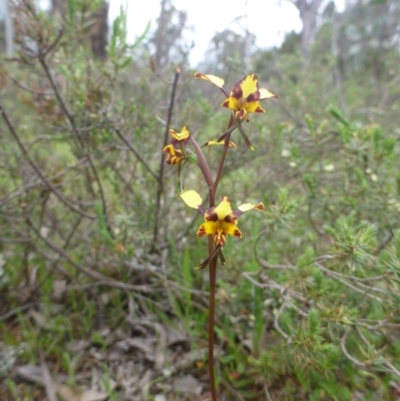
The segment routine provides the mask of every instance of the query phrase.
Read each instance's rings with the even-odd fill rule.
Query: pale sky
[[[282,43],[286,33],[293,31],[300,32],[302,25],[296,7],[288,0],[203,0],[199,1],[187,0],[171,0],[176,8],[187,11],[188,18],[187,25],[193,29],[186,32],[188,42],[194,41],[195,45],[190,56],[190,61],[193,67],[201,60],[208,48],[209,42],[216,33],[228,28],[241,33],[247,30],[256,35],[256,45],[261,48],[268,48]],[[124,7],[127,11],[128,41],[132,43],[143,33],[148,22],[152,22],[151,27],[153,31],[156,27],[156,20],[159,16],[161,0],[109,0],[109,15],[110,23],[119,14],[120,6]],[[346,0],[334,0],[338,11],[343,11]],[[45,8],[49,6],[50,0],[39,0],[40,4]]]
[[[187,24],[194,29],[186,32],[188,41],[194,41],[195,45],[190,56],[190,62],[194,66],[201,60],[208,47],[210,41],[216,32],[229,28],[240,33],[247,29],[256,35],[258,48],[266,48],[281,44],[286,33],[293,31],[300,32],[302,26],[296,7],[287,0],[203,0],[199,1],[183,0],[171,0],[176,8],[187,11],[188,19]],[[156,28],[156,20],[160,12],[160,0],[146,0],[142,1],[128,0],[110,0],[109,16],[111,20],[117,16],[121,5],[127,9],[129,42],[133,42],[144,30],[148,21],[152,21],[151,30]],[[345,0],[335,0],[339,11],[343,9]]]

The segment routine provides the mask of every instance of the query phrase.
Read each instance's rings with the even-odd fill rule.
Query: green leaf
[[[349,127],[351,126],[350,122],[346,119],[342,112],[335,106],[331,104],[329,104],[326,110],[335,118],[340,122],[346,126]]]

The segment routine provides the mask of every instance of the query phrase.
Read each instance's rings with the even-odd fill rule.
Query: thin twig
[[[78,208],[67,200],[63,194],[45,177],[41,170],[31,158],[27,150],[23,144],[12,123],[1,104],[0,105],[0,112],[10,132],[17,143],[20,149],[24,155],[27,161],[31,166],[36,173],[46,185],[57,197],[64,204],[70,209],[90,219],[95,219],[95,216],[88,213]]]
[[[74,120],[72,115],[69,111],[65,102],[61,95],[60,91],[58,89],[52,74],[48,65],[45,58],[46,53],[38,57],[38,59],[43,69],[56,97],[59,104],[66,118],[70,125],[70,127],[78,140],[80,144],[85,151],[85,155],[89,163],[98,185],[98,189],[102,205],[102,211],[106,222],[106,226],[107,230],[112,238],[114,238],[114,234],[109,223],[108,218],[107,207],[103,187],[97,170],[95,166],[92,158],[89,152],[86,148],[79,133],[77,132]]]
[[[133,147],[130,143],[124,136],[118,128],[114,127],[114,129],[117,135],[134,155],[150,174],[150,175],[158,181],[159,177],[155,174],[147,163],[142,157]]]
[[[267,401],[273,401],[273,399],[269,391],[267,383],[265,383],[264,386],[264,390],[266,397]]]
[[[128,290],[133,290],[145,292],[150,292],[150,285],[134,285],[117,281],[106,276],[96,271],[86,267],[74,261],[64,250],[60,248],[47,238],[41,235],[40,231],[34,225],[32,220],[29,215],[26,220],[29,222],[30,226],[39,238],[45,242],[47,246],[64,258],[69,261],[69,263],[82,273],[96,280],[98,280],[105,286],[123,289]]]
[[[17,86],[24,91],[35,95],[44,96],[48,96],[52,94],[52,92],[37,91],[26,86],[21,83],[16,79],[9,75],[8,74],[8,78]]]
[[[400,371],[390,362],[386,360],[383,364],[391,370],[396,376],[400,377]]]
[[[277,270],[295,270],[296,268],[296,266],[290,265],[276,265],[278,264],[272,265],[268,262],[257,255],[256,256],[257,262],[259,263],[261,267],[268,269]]]
[[[227,153],[229,148],[229,144],[231,136],[231,132],[230,132],[226,135],[225,139],[221,157],[220,160],[216,177],[214,183],[214,190],[216,193],[218,185],[221,178],[226,158]],[[234,115],[232,112],[231,114],[227,129],[231,128],[234,125],[236,125]]]
[[[368,366],[368,365],[358,360],[349,354],[346,348],[346,342],[348,335],[350,331],[348,330],[347,329],[345,333],[343,336],[340,340],[340,346],[342,351],[347,358],[357,366],[360,367],[364,368]]]
[[[43,379],[43,383],[45,388],[48,401],[57,401],[56,390],[55,392],[54,384],[50,372],[46,363],[44,354],[43,349],[39,349],[39,355]]]
[[[386,320],[378,321],[378,323],[374,325],[370,325],[365,322],[370,320],[366,319],[358,319],[357,322],[358,325],[367,329],[371,331],[375,331],[380,329],[384,327],[387,328],[391,328],[396,329],[400,328],[400,323],[391,323]]]
[[[276,330],[280,333],[285,340],[289,343],[292,341],[291,336],[290,336],[284,332],[284,330],[280,327],[279,322],[279,318],[281,314],[284,310],[286,306],[287,302],[287,300],[284,300],[284,301],[277,312],[274,317],[274,326]]]
[[[359,288],[351,284],[345,280],[346,277],[340,274],[326,268],[322,265],[319,263],[315,263],[316,266],[325,273],[325,274],[333,279],[338,281],[349,288],[363,295],[382,303],[382,299],[366,291],[373,290],[375,290],[380,292],[384,290],[382,290],[367,286],[363,285],[364,289],[362,290]],[[361,285],[359,282],[358,284]]]
[[[230,392],[234,394],[235,398],[239,401],[245,401],[244,397],[242,396],[238,390],[236,390],[230,382],[222,378],[221,377],[221,382]]]
[[[0,205],[4,204],[12,200],[21,196],[26,192],[30,190],[43,185],[42,179],[37,179],[36,181],[23,185],[21,189],[16,190],[12,193],[7,194],[0,199]],[[60,178],[66,175],[67,172],[74,169],[85,162],[86,162],[86,157],[80,160],[73,166],[63,170],[56,174],[47,178],[49,182],[55,181]],[[77,203],[74,199],[74,203]],[[84,202],[79,202],[82,204]]]
[[[164,170],[165,154],[161,153],[160,162],[158,178],[158,184],[156,197],[155,214],[154,226],[153,235],[153,243],[152,247],[151,252],[155,251],[157,245],[159,229],[159,222],[160,210],[161,198],[164,190],[163,185]],[[163,148],[167,145],[169,132],[172,116],[175,98],[175,96],[178,80],[181,72],[178,66],[175,71],[174,82],[173,80],[170,102],[169,104],[167,120],[164,135]]]
[[[355,329],[358,335],[368,349],[371,349],[372,348],[370,343],[362,333],[358,326],[356,324]],[[400,372],[392,363],[387,360],[385,360],[382,364],[387,367],[397,376],[400,377]]]
[[[282,110],[284,114],[290,118],[296,125],[297,127],[302,128],[306,128],[306,127],[305,123],[292,114],[290,110],[281,102],[272,102],[272,104]]]
[[[25,311],[25,310],[29,309],[34,306],[35,306],[35,302],[30,302],[26,304],[16,308],[0,316],[0,322],[1,322],[5,321],[18,314]]]
[[[249,281],[255,286],[262,289],[267,288],[274,289],[280,291],[281,293],[285,293],[291,297],[296,299],[303,303],[307,302],[307,298],[302,295],[302,293],[292,290],[288,287],[284,287],[268,277],[267,278],[262,277],[265,282],[261,283],[252,278],[251,276],[259,276],[261,272],[257,271],[258,272],[242,272],[241,275]]]

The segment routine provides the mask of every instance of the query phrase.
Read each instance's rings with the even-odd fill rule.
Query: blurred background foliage
[[[114,400],[188,399],[174,384],[177,377],[191,377],[201,388],[190,400],[207,393],[206,353],[207,271],[192,271],[206,253],[207,242],[194,236],[200,220],[178,199],[177,170],[162,159],[165,132],[187,125],[200,144],[224,132],[229,112],[220,108],[222,94],[210,84],[193,80],[195,70],[224,77],[228,89],[248,73],[256,73],[262,86],[281,96],[265,104],[266,114],[253,116],[245,129],[256,150],[249,152],[238,134],[233,139],[239,147],[229,154],[219,196],[228,195],[234,206],[244,201],[263,201],[267,212],[240,220],[243,240],[229,239],[225,251],[227,265],[219,269],[216,341],[221,400],[397,400],[400,396],[399,332],[400,238],[399,108],[400,104],[400,4],[395,0],[351,0],[340,14],[332,1],[293,0],[304,25],[302,33],[289,33],[280,48],[258,49],[252,32],[227,30],[216,32],[202,63],[192,67],[188,60],[193,44],[185,41],[187,15],[169,0],[162,0],[156,29],[148,29],[133,43],[128,43],[125,13],[107,26],[108,4],[101,0],[52,0],[50,10],[43,10],[31,0],[9,2],[14,30],[13,54],[1,54],[0,79],[0,375],[0,399],[41,399],[48,390],[45,382],[20,373],[23,366],[41,364],[43,354],[53,374],[67,374],[68,389],[89,387],[86,373],[97,369],[101,378],[98,389]],[[131,344],[117,365],[104,357],[125,339],[149,340],[145,349]],[[206,195],[206,187],[194,165],[184,170],[185,186]],[[6,14],[1,21],[0,46],[10,25]],[[205,149],[210,165],[215,166],[217,149]],[[179,340],[160,341],[172,329]],[[178,79],[172,108],[171,95],[174,78]],[[75,346],[80,340],[84,346],[77,352]],[[57,390],[59,396],[68,401],[68,396]]]

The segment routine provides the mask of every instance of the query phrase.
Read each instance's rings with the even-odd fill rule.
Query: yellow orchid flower
[[[259,102],[264,99],[269,98],[278,97],[265,89],[258,90],[258,77],[254,74],[249,74],[236,84],[230,93],[230,96],[222,104],[223,107],[229,108],[235,111],[235,116],[238,121],[241,122],[245,119],[249,121],[248,113],[265,113],[265,110],[260,106]]]
[[[179,163],[182,159],[186,157],[186,156],[180,149],[179,145],[175,144],[171,144],[167,146],[163,149],[163,153],[167,155],[167,157],[166,162],[171,165],[174,165]]]
[[[194,76],[205,80],[215,85],[224,93],[227,98],[220,106],[229,108],[235,111],[235,116],[238,121],[241,122],[245,119],[249,122],[248,113],[260,112],[264,113],[265,111],[259,104],[260,101],[268,98],[275,98],[280,97],[271,93],[271,92],[264,88],[259,89],[258,84],[258,77],[254,74],[250,74],[244,77],[242,80],[235,84],[229,95],[224,85],[224,80],[213,75],[203,74],[197,71]]]
[[[219,205],[205,210],[202,205],[202,198],[195,190],[188,190],[179,195],[185,203],[190,207],[198,210],[200,214],[204,217],[204,223],[202,223],[197,232],[197,236],[212,235],[216,246],[216,251],[225,245],[227,234],[241,238],[242,234],[240,230],[237,226],[237,219],[245,212],[254,209],[262,211],[264,208],[263,202],[256,205],[249,203],[240,205],[237,209],[233,210],[229,200],[225,195]],[[199,268],[205,267],[213,255],[216,256],[216,252],[215,252],[198,267]]]
[[[177,132],[172,129],[169,130],[169,134],[171,135],[172,139],[170,144],[164,147],[163,152],[165,154],[167,154],[167,163],[172,165],[177,164],[183,159],[188,157],[186,149],[190,138],[190,131],[186,128],[188,127],[184,125],[181,132]]]
[[[218,245],[224,246],[226,241],[226,236],[229,235],[235,236],[241,238],[242,234],[240,230],[237,226],[237,218],[246,211],[253,209],[264,210],[264,206],[261,202],[257,205],[247,204],[241,205],[235,210],[232,209],[228,198],[224,195],[223,199],[218,206],[210,208],[204,212],[204,218],[205,221],[200,227],[197,232],[197,236],[213,235],[215,244]]]
[[[185,125],[184,127],[183,125],[182,131],[179,133],[176,132],[172,129],[169,130],[169,134],[173,137],[172,142],[176,141],[177,142],[181,142],[183,141],[187,143],[190,137],[190,132]]]

